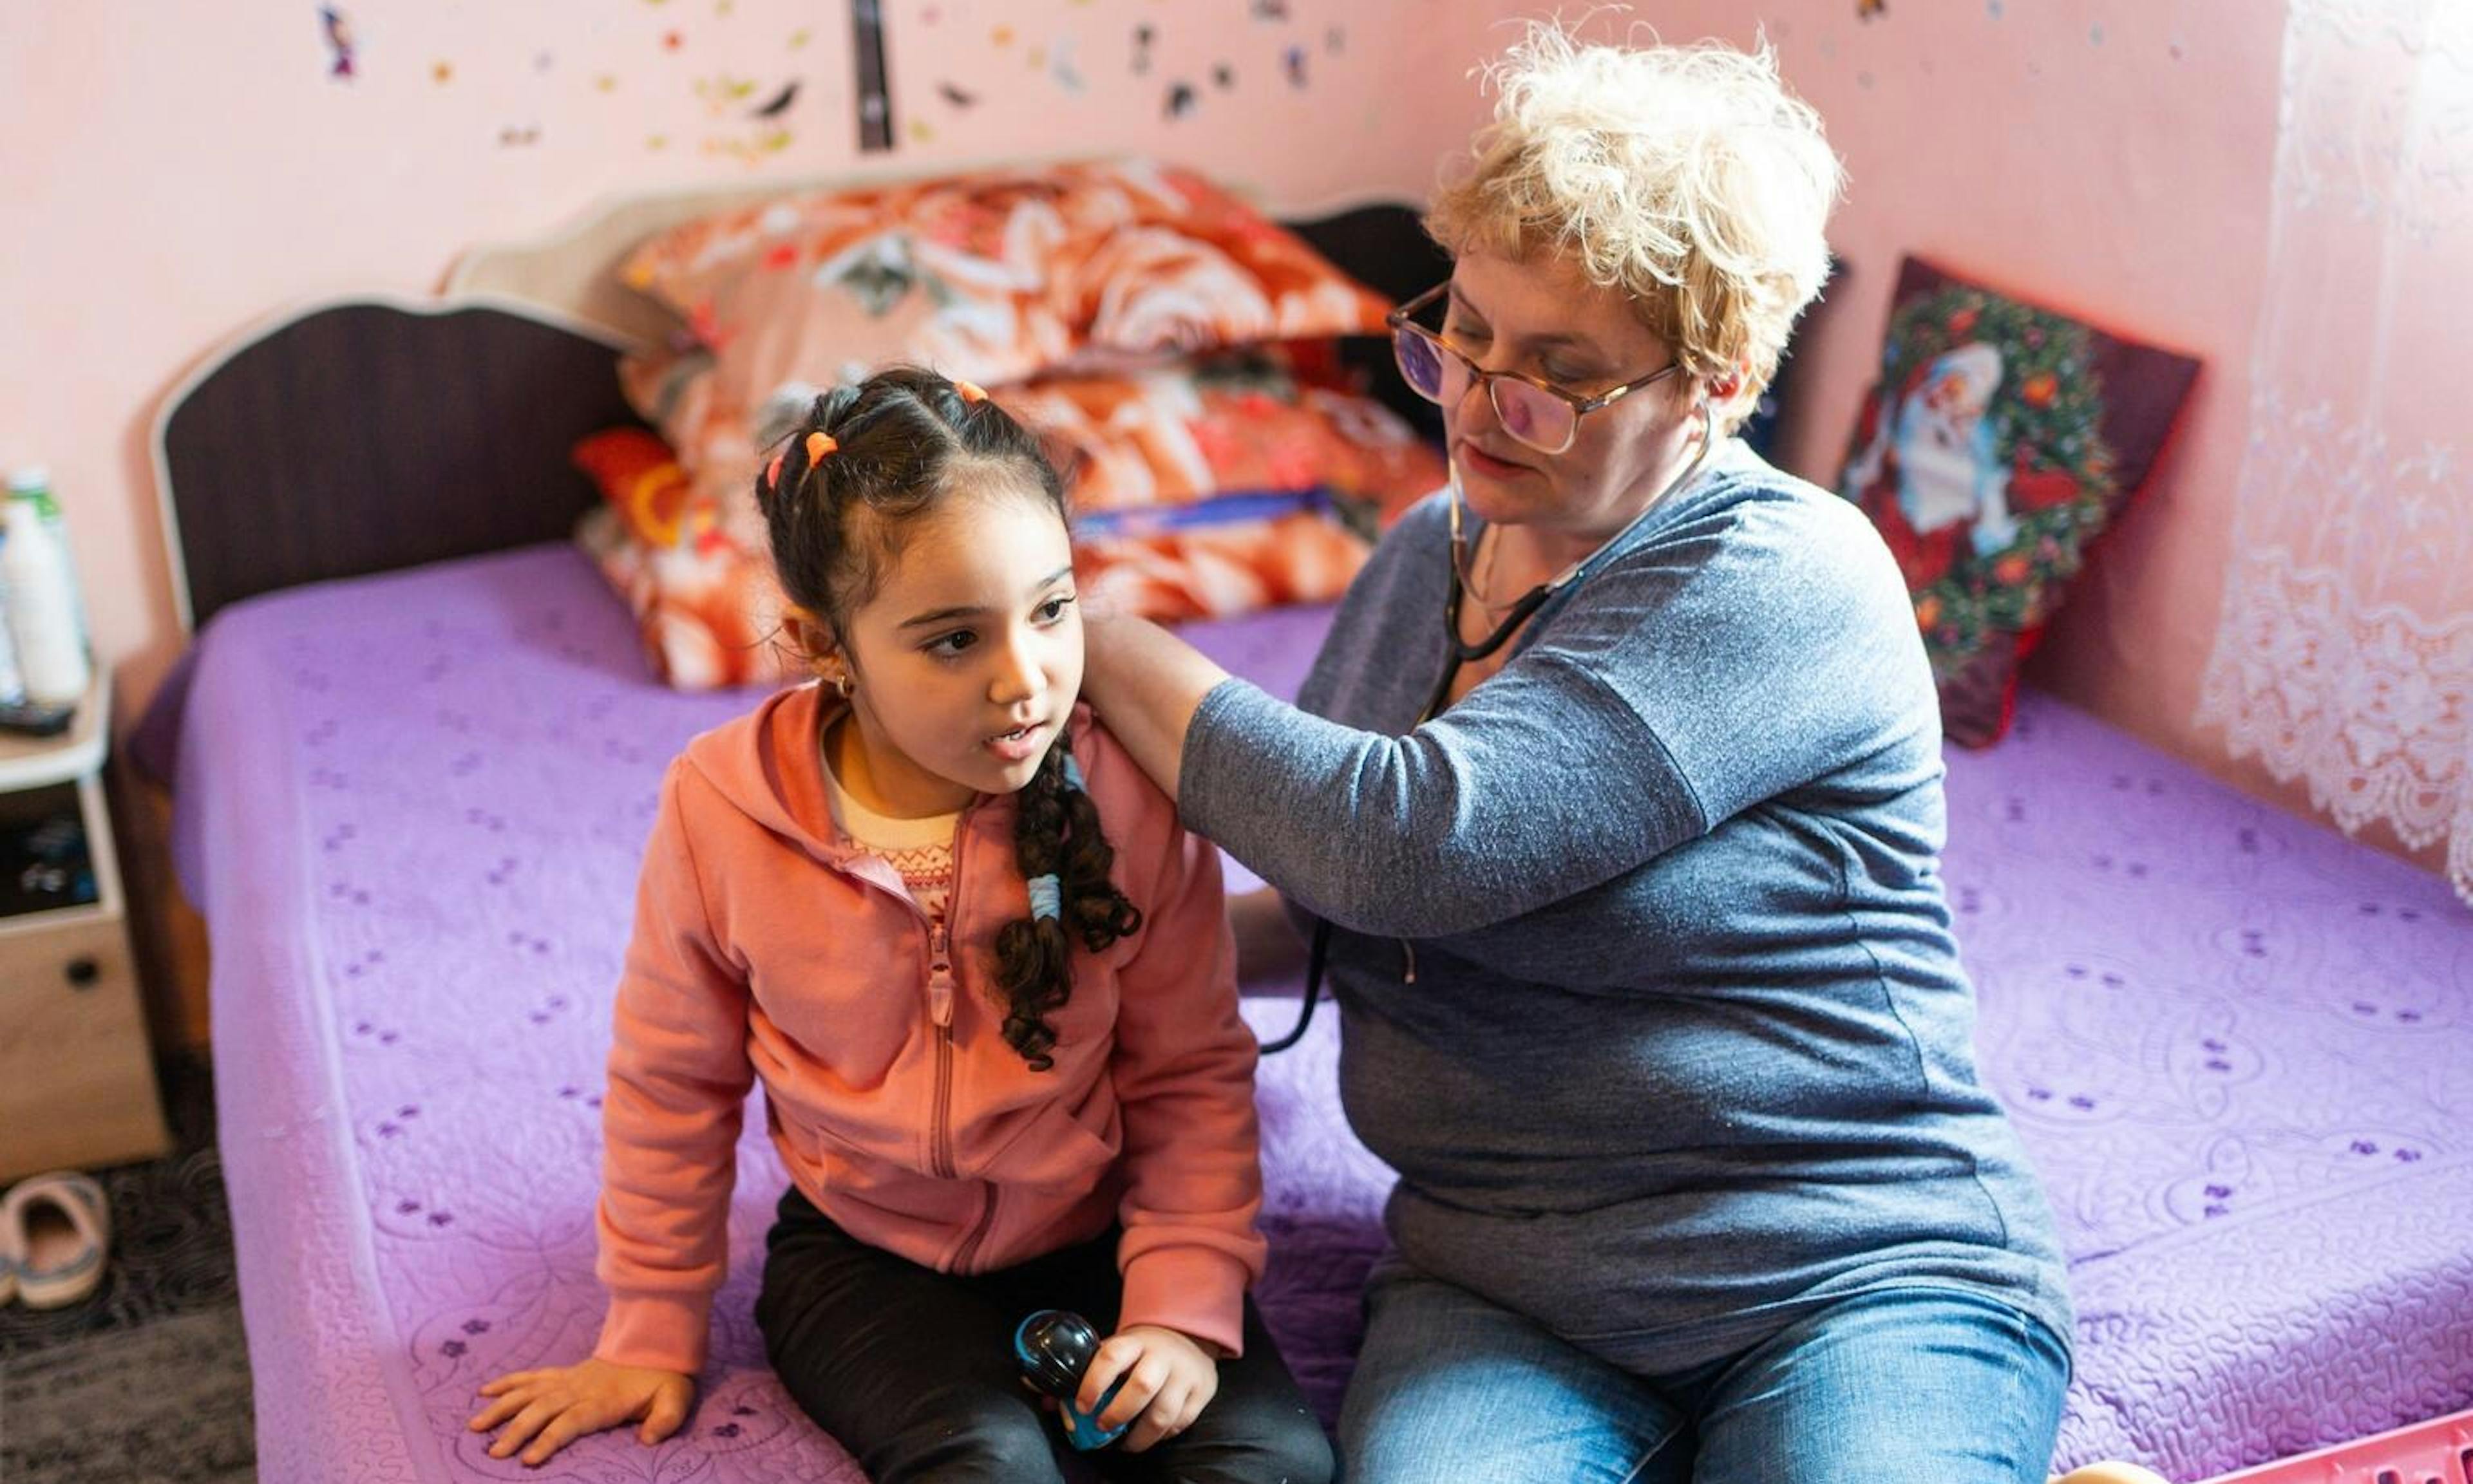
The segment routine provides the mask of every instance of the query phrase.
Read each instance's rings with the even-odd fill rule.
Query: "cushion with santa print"
[[[2009,726],[2019,669],[2094,544],[2148,478],[2199,369],[2196,360],[2093,327],[2080,320],[2005,296],[1909,256],[1902,265],[1882,354],[1880,378],[1864,402],[1837,489],[1868,514],[1904,570],[1938,687],[1945,735],[1968,747],[1989,747]]]

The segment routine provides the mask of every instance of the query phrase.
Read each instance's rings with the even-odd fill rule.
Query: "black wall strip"
[[[884,56],[881,0],[852,0],[853,37],[860,149],[866,153],[890,151],[895,143],[889,89]]]

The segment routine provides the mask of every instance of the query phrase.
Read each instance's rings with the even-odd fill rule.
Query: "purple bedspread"
[[[848,1457],[796,1412],[764,1367],[749,1307],[780,1166],[751,1116],[712,1360],[689,1428],[649,1450],[622,1432],[584,1441],[538,1473],[491,1460],[462,1424],[485,1377],[586,1352],[602,1310],[591,1271],[598,1089],[637,861],[662,767],[687,737],[751,705],[747,694],[680,696],[647,680],[624,613],[579,555],[547,547],[271,596],[226,612],[203,639],[180,738],[177,850],[212,934],[218,1093],[266,1480],[856,1480]],[[2054,703],[2029,696],[2016,736],[1989,754],[1952,756],[1949,874],[1968,960],[1981,987],[1986,1074],[2015,1113],[2059,1213],[2080,1314],[2078,1373],[2060,1462],[2128,1456],[2184,1480],[2473,1402],[2473,929],[2438,880],[2239,796]],[[1347,1134],[1335,1097],[1331,1016],[1298,1052],[1265,1062],[1261,1086],[1273,1264],[1261,1299],[1285,1352],[1328,1418],[1357,1337],[1356,1286],[1378,1246],[1385,1171]],[[1285,691],[1301,676],[1324,617],[1304,611],[1196,631],[1231,667]],[[1285,1030],[1292,1001],[1251,1003],[1258,1030]]]

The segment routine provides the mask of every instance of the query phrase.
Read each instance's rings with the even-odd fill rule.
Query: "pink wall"
[[[314,0],[278,6],[149,5],[135,0],[11,0],[0,19],[0,150],[8,249],[0,256],[0,466],[48,462],[72,528],[100,649],[119,664],[124,726],[179,647],[148,445],[154,406],[184,371],[228,335],[287,306],[345,291],[427,292],[472,243],[536,235],[573,220],[602,197],[649,188],[822,177],[858,162],[849,0],[547,0],[516,7],[450,0],[338,0],[354,35],[355,77],[341,81]],[[1015,156],[1141,151],[1197,165],[1279,205],[1312,206],[1356,192],[1417,193],[1431,176],[1434,132],[1382,78],[1449,75],[1412,0],[1285,0],[1285,5],[1166,5],[1158,0],[886,0],[898,150],[874,159],[922,167]],[[1193,108],[1172,119],[1164,103],[1176,82],[1193,87]],[[772,121],[753,116],[793,81],[800,90]],[[1136,72],[1137,27],[1153,29],[1146,68]],[[1302,86],[1290,70],[1289,48],[1302,48]]]

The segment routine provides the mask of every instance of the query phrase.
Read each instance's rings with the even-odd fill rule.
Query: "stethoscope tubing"
[[[1420,727],[1441,713],[1459,670],[1465,665],[1497,654],[1553,595],[1591,572],[1621,545],[1625,539],[1695,475],[1715,446],[1714,408],[1704,400],[1699,408],[1704,421],[1699,449],[1691,462],[1630,521],[1589,555],[1523,596],[1490,634],[1474,643],[1459,638],[1463,525],[1456,467],[1449,486],[1450,536],[1453,550],[1452,578],[1445,609],[1448,658],[1442,673],[1416,722]],[[1299,1017],[1289,1032],[1273,1041],[1260,1043],[1260,1055],[1277,1054],[1295,1046],[1307,1033],[1317,1004],[1327,963],[1332,925],[1317,918],[1309,946],[1306,982]]]

